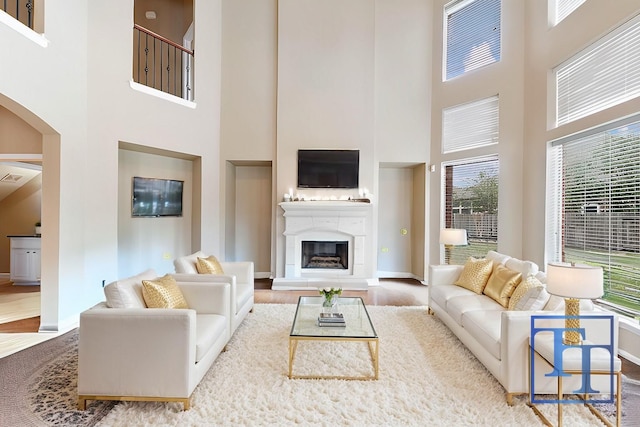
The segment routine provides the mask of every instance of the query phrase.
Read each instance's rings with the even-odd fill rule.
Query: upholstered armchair
[[[253,262],[219,262],[224,274],[198,274],[197,263],[199,258],[209,258],[205,253],[198,251],[196,253],[178,258],[174,260],[174,265],[176,273],[175,277],[183,281],[207,281],[226,282],[231,284],[231,333],[233,333],[242,322],[249,312],[252,311],[254,302],[254,266]]]
[[[106,301],[99,304],[81,313],[79,323],[78,376],[78,406],[81,411],[85,409],[87,400],[163,401],[182,402],[185,410],[189,409],[191,394],[227,344],[230,337],[230,283],[176,282],[189,308],[147,308],[143,296],[142,281],[156,279],[155,271],[149,270],[136,276],[110,283],[105,289]]]

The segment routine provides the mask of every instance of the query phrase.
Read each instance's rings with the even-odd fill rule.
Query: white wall
[[[3,65],[0,69],[0,103],[43,134],[43,223],[47,223],[47,233],[43,238],[42,320],[41,329],[58,329],[77,319],[78,313],[103,298],[101,284],[118,278],[118,146],[120,141],[186,154],[199,158],[199,183],[204,189],[193,219],[201,225],[192,241],[192,248],[220,253],[219,222],[219,149],[221,14],[219,1],[196,2],[195,8],[198,49],[195,66],[196,84],[196,102],[190,105],[171,102],[131,89],[133,0],[122,1],[116,8],[111,1],[98,0],[90,2],[71,1],[47,3],[44,18],[45,37],[34,35],[28,30],[15,29],[0,17],[0,50],[4,53]],[[147,265],[142,265],[126,267],[142,271]]]
[[[279,164],[276,194],[283,194],[296,185],[297,148],[323,148],[360,149],[360,186],[373,188],[372,178],[374,99],[374,3],[368,0],[329,0],[320,2],[315,0],[285,0],[279,2],[278,17],[278,76],[277,159]]]
[[[0,49],[3,53],[3,65],[0,69],[0,103],[43,134],[43,221],[49,229],[42,239],[42,296],[41,329],[57,329],[60,320],[73,315],[78,309],[74,305],[84,306],[95,300],[95,294],[80,291],[85,282],[84,245],[86,180],[82,179],[86,172],[87,163],[88,117],[86,96],[87,90],[87,24],[88,4],[80,2],[52,9],[47,14],[47,27],[46,38],[33,33],[23,27],[14,27],[3,16],[0,25]],[[107,256],[102,260],[112,265],[116,258]],[[73,27],[67,24],[74,21]],[[62,187],[64,196],[60,197]],[[66,215],[59,215],[62,210]]]
[[[283,194],[296,187],[296,153],[299,148],[360,149],[360,186],[372,192],[376,210],[377,168],[379,161],[425,162],[429,155],[429,106],[431,11],[429,2],[413,0],[393,1],[350,0],[346,1],[288,0],[277,3],[278,43],[273,52],[277,57],[277,133],[275,167],[275,203],[281,201]],[[282,210],[275,208],[275,259],[280,260],[275,267],[277,277],[283,276],[283,232]],[[307,190],[303,193],[308,197],[357,195],[357,190]],[[377,213],[374,208],[373,227],[377,225]],[[230,117],[223,116],[223,128]]]
[[[173,260],[177,257],[192,253],[191,236],[192,220],[193,166],[192,161],[120,149],[119,153],[118,196],[118,278],[127,277],[140,273],[141,266],[154,269],[160,275],[174,272]],[[156,218],[132,217],[132,180],[133,176],[177,180],[183,181],[183,212],[181,217],[160,217]]]
[[[222,52],[223,58],[222,67],[221,152],[224,160],[274,160],[276,135],[277,11],[277,0],[222,0]]]
[[[433,40],[433,6],[431,1],[415,0],[376,0],[375,5],[375,128],[376,158],[378,162],[429,162],[430,152],[432,55],[434,51]]]
[[[431,2],[420,0],[274,1],[224,0],[222,4],[223,16],[222,106],[221,125],[221,162],[272,161],[272,272],[276,271],[276,260],[283,258],[282,235],[282,210],[276,205],[296,182],[297,148],[361,148],[361,186],[377,195],[378,162],[426,163],[429,157],[431,60],[433,19]],[[223,202],[235,204],[235,176],[225,164],[226,176],[234,182],[222,182],[226,195]],[[357,195],[357,191],[322,190],[307,192],[307,196]],[[230,229],[252,226],[248,223],[235,223],[237,216],[224,218],[221,225],[229,237]],[[227,236],[224,249],[235,252],[238,242]],[[230,214],[236,211],[227,205],[224,210]],[[424,258],[424,247],[415,252]],[[372,217],[377,225],[377,211]],[[422,210],[419,221],[425,221]]]
[[[236,242],[235,229],[260,227],[261,221],[237,222],[235,204],[243,195],[236,192],[235,161],[274,164],[276,147],[277,51],[277,0],[222,0],[222,62],[220,167],[225,173],[221,175],[221,188],[225,196],[220,199],[222,211],[226,214],[220,221],[222,244],[229,257],[234,258],[237,252],[250,254],[254,249],[246,240]],[[275,242],[271,241],[269,246],[268,265],[263,267],[262,258],[254,260],[262,266],[257,271],[273,273],[271,258],[275,248]],[[271,219],[278,208],[273,185],[268,192],[270,210],[264,214]],[[260,205],[250,205],[252,200],[243,198],[241,203],[248,204],[251,211],[265,208]],[[271,240],[273,223],[265,232]],[[272,184],[274,180],[271,175],[264,183]]]
[[[278,4],[278,70],[276,194],[283,195],[296,186],[297,148],[360,149],[360,167],[359,186],[373,189],[374,107],[374,13],[375,3],[368,0],[330,0],[321,2],[314,0],[281,0]],[[276,229],[278,262],[276,266],[276,277],[283,277],[284,271],[284,225],[280,217]],[[356,197],[357,190],[340,190],[304,191],[306,197],[349,194]]]

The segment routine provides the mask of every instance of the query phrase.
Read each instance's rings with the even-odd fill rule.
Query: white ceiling
[[[22,186],[41,173],[41,166],[27,163],[9,162],[0,162],[0,200],[3,200]]]

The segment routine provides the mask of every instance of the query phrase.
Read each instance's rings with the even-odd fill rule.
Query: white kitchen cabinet
[[[19,237],[11,236],[10,273],[10,280],[17,284],[38,284],[40,281],[40,267],[41,263],[40,259],[41,245],[41,239],[38,237]]]

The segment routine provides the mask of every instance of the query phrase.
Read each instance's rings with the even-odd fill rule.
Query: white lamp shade
[[[547,291],[551,294],[566,298],[585,299],[592,299],[601,297],[603,294],[603,271],[601,267],[597,267],[579,264],[557,263],[552,263],[547,265]]]
[[[467,236],[466,229],[459,229],[445,228],[440,231],[440,244],[451,245],[467,245]]]

